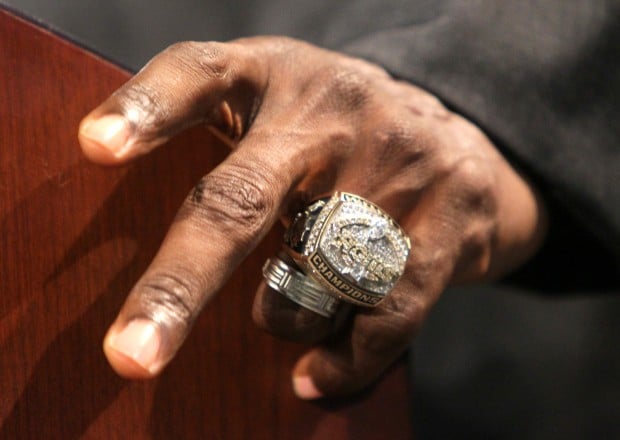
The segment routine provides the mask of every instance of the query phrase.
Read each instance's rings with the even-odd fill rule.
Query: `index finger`
[[[93,161],[105,164],[119,164],[143,154],[164,143],[181,130],[201,122],[206,122],[217,127],[232,140],[239,140],[247,130],[250,120],[258,107],[268,79],[267,58],[258,45],[236,43],[196,42],[185,42],[173,45],[155,57],[137,74],[82,120],[79,130],[79,140],[85,154]]]

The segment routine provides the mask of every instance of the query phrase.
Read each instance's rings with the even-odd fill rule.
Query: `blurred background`
[[[411,369],[414,380],[414,422],[421,438],[620,438],[620,318],[620,299],[615,295],[593,295],[587,292],[551,296],[497,284],[480,288],[454,288],[442,297],[412,347]],[[357,16],[376,12],[377,20],[390,20],[407,1],[388,1],[382,11],[359,11],[353,2],[316,1],[301,15],[295,1],[276,1],[254,2],[247,0],[211,1],[191,0],[118,0],[96,1],[72,0],[0,0],[4,4],[27,15],[129,69],[136,71],[151,57],[171,43],[184,40],[224,40],[252,34],[282,34],[300,36],[322,45],[336,45],[341,37],[337,28],[324,26],[317,18],[328,12],[355,26]]]

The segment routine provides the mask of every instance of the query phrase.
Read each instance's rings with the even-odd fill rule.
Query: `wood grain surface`
[[[199,177],[219,163],[227,152],[202,128],[192,130],[150,156],[124,168],[105,168],[89,164],[81,155],[75,136],[80,118],[129,77],[128,73],[55,35],[0,9],[0,438],[5,439],[194,439],[410,439],[409,404],[405,368],[398,365],[372,390],[349,401],[301,402],[294,397],[290,384],[290,370],[304,348],[281,342],[255,329],[250,318],[250,308],[263,261],[277,250],[282,230],[273,231],[265,242],[236,272],[222,293],[208,306],[179,355],[159,379],[146,382],[128,382],[114,375],[101,351],[102,338],[126,294],[148,264],[182,200]]]

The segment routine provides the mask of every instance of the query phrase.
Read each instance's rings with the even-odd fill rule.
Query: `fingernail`
[[[126,119],[119,115],[107,115],[97,119],[88,122],[81,128],[81,135],[86,138],[96,143],[112,152],[116,156],[122,156],[129,136],[129,125]]]
[[[119,333],[115,337],[111,338],[110,345],[113,349],[131,359],[146,370],[150,370],[156,360],[160,346],[160,335],[159,328],[151,321],[140,319],[132,321]]]
[[[318,390],[313,381],[311,377],[307,376],[299,376],[293,378],[293,388],[295,393],[300,399],[307,400],[312,400],[317,399],[323,397],[323,393]]]

